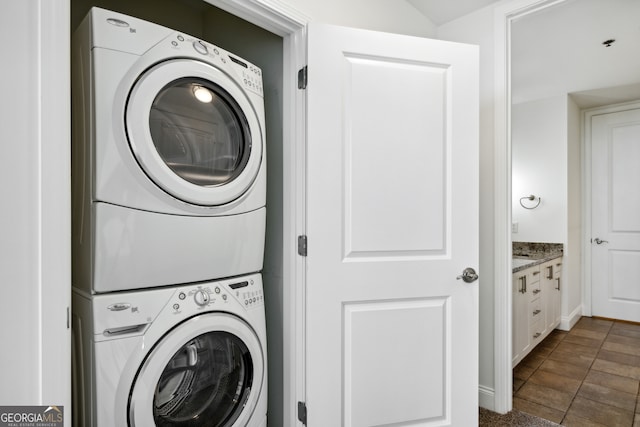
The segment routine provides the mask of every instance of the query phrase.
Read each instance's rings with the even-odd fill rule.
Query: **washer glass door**
[[[259,398],[264,380],[264,356],[257,336],[245,322],[231,315],[219,313],[207,313],[187,320],[172,330],[151,350],[139,370],[129,396],[129,422],[131,426],[219,427],[244,426],[250,420]]]
[[[239,338],[226,332],[215,331],[203,334],[185,343],[171,358],[161,375],[155,389],[153,403],[153,416],[156,427],[187,425],[192,426],[213,426],[232,425],[240,414],[251,388],[253,380],[252,360],[247,347]]]
[[[126,128],[129,144],[137,162],[155,185],[175,198],[195,205],[214,206],[226,204],[242,196],[249,188],[256,178],[263,160],[263,133],[258,114],[247,94],[232,78],[211,64],[189,59],[174,59],[157,64],[144,72],[135,83],[128,97],[125,114]]]

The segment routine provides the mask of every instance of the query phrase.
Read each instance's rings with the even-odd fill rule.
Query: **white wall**
[[[0,313],[0,341],[2,345],[0,364],[0,405],[65,405],[65,425],[70,425],[70,331],[67,325],[67,309],[70,305],[70,214],[69,151],[69,7],[65,0],[4,1],[0,7],[0,35],[3,40],[12,40],[3,48],[4,60],[1,70],[0,89],[4,102],[0,104],[3,153],[3,166],[0,170],[2,207],[0,214],[0,298],[4,305]]]
[[[526,242],[567,243],[567,95],[512,105],[512,223],[517,223],[518,232],[511,235],[514,242]],[[525,209],[520,204],[520,197],[534,195],[541,198],[541,204],[535,209]],[[523,200],[524,206],[534,207],[537,201]]]
[[[309,17],[311,21],[395,33],[434,38],[436,34],[436,26],[407,1],[370,0],[281,0],[295,9]]]
[[[561,313],[562,319],[562,325],[566,330],[576,322],[576,317],[582,313],[582,208],[582,155],[581,110],[570,95],[567,99],[567,226],[567,246],[565,252],[565,263],[563,271],[563,278],[569,286],[563,288]]]
[[[580,109],[570,97],[564,94],[559,96],[513,105],[512,110],[512,212],[513,222],[518,224],[518,232],[512,235],[513,241],[531,242],[563,243],[564,252],[561,293],[561,329],[570,330],[581,313],[581,200]],[[542,197],[542,201],[536,209],[528,210],[520,206],[519,198],[530,194]],[[525,205],[530,206],[532,202],[524,200]]]
[[[475,44],[480,46],[480,202],[480,265],[479,269],[480,285],[479,302],[480,306],[479,327],[480,340],[479,359],[479,387],[485,391],[480,397],[480,405],[492,408],[493,404],[489,401],[493,392],[495,372],[494,367],[494,284],[495,280],[494,263],[494,210],[495,206],[494,191],[494,68],[494,32],[493,7],[488,7],[437,28],[437,38],[444,40]]]
[[[495,354],[494,349],[495,342],[494,303],[496,296],[494,290],[496,278],[501,272],[494,271],[495,253],[495,236],[494,219],[498,214],[495,209],[496,192],[494,171],[496,150],[495,143],[497,134],[504,129],[495,129],[494,104],[496,94],[494,90],[496,74],[504,70],[495,70],[496,42],[496,9],[522,7],[533,2],[520,0],[502,0],[437,28],[437,38],[447,40],[480,45],[480,195],[480,224],[481,228],[480,241],[480,270],[481,276],[480,299],[480,371],[481,405],[493,409],[492,394],[495,388],[496,371],[494,369]],[[579,266],[580,248],[578,241],[578,246],[564,249],[570,252],[572,257],[567,269],[569,273],[563,271],[575,284],[567,294],[563,293],[562,312],[563,320],[568,322],[570,315],[580,309]],[[580,181],[575,181],[580,176],[579,157],[571,157],[569,181],[565,180],[563,185],[571,190],[570,209],[568,224],[572,238],[568,241],[576,245],[575,227],[579,227],[579,191],[575,190]],[[576,134],[575,122],[576,106],[565,104],[563,116],[567,116],[567,107],[571,127],[569,152],[574,156],[579,138]]]

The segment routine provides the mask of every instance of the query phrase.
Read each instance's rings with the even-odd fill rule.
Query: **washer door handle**
[[[188,360],[189,366],[193,367],[197,364],[198,360],[197,348],[195,344],[191,344],[186,347],[188,354]]]

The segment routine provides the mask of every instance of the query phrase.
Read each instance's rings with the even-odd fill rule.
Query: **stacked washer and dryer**
[[[261,273],[264,253],[266,183],[264,106],[261,70],[247,61],[206,42],[143,20],[94,7],[74,34],[72,50],[73,124],[72,178],[73,186],[73,306],[74,424],[80,426],[266,426],[267,403],[266,330]]]

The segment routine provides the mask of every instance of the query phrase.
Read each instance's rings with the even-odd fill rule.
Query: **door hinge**
[[[305,425],[307,425],[307,410],[306,403],[304,402],[298,402],[298,420],[304,424]]]
[[[304,90],[307,86],[308,76],[307,66],[302,67],[298,72],[298,89]]]
[[[308,246],[307,241],[307,236],[305,235],[302,235],[298,236],[298,255],[306,257],[307,255],[307,250]]]

